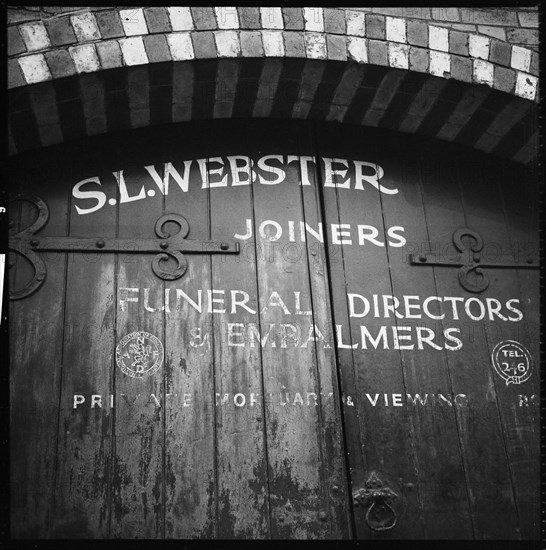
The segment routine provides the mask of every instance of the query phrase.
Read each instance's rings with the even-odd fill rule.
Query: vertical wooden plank
[[[315,345],[315,351],[320,395],[333,397],[319,400],[319,415],[321,443],[323,449],[324,471],[324,482],[329,504],[328,517],[328,538],[345,539],[353,536],[351,522],[351,493],[349,489],[342,410],[343,404],[347,402],[342,393],[335,346],[335,327],[332,308],[332,286],[339,286],[330,278],[331,272],[328,262],[326,246],[323,239],[317,239],[307,234],[305,241],[286,248],[285,255],[290,261],[307,266],[310,284],[310,301],[313,325],[319,327],[328,345]],[[308,166],[308,185],[301,185],[304,178],[301,166],[310,157],[316,156],[316,136],[321,130],[320,126],[313,125],[301,130],[298,145],[298,177],[302,198],[303,212],[303,223],[317,231],[321,226],[327,230],[327,224],[325,219],[322,180],[315,164]]]
[[[240,255],[212,255],[212,287],[217,302],[214,309],[214,359],[217,425],[216,449],[218,470],[218,538],[267,538],[269,534],[269,522],[266,444],[264,434],[263,374],[260,348],[250,344],[244,333],[257,324],[258,298],[254,242],[245,241]],[[231,159],[239,167],[246,166],[246,170],[232,169],[228,156],[244,156],[249,153],[245,137],[245,126],[216,121],[214,127],[214,139],[208,150],[222,156],[208,160],[210,168],[217,168],[219,157],[224,166],[222,175],[209,176],[211,239],[231,243],[240,241],[234,237],[250,224],[254,226],[251,191],[252,177],[249,162],[242,158]],[[234,301],[247,301],[245,308]]]
[[[17,301],[12,301],[10,312],[10,434],[11,534],[13,538],[44,538],[51,535],[49,526],[52,494],[55,486],[56,449],[61,371],[65,282],[65,260],[52,255],[41,255],[46,264],[47,277],[40,289],[32,295]],[[54,186],[55,179],[37,157],[31,163],[24,157],[11,163],[10,191],[16,193],[35,193],[47,200],[51,219],[40,235],[46,236],[66,234],[68,197],[65,191]],[[26,260],[19,258],[15,276],[10,282],[16,288],[23,286],[33,277],[34,271]],[[36,220],[37,213],[34,207],[24,203],[21,207],[20,229],[27,227]]]
[[[467,312],[475,313],[477,301],[485,301],[486,294],[474,294],[461,287],[457,278],[457,267],[433,267],[438,295],[442,297],[456,297],[461,305],[444,303],[445,319],[441,322],[445,330],[449,327],[458,329],[456,336],[461,340],[461,349],[447,354],[454,393],[467,395],[468,406],[455,407],[463,447],[475,538],[517,538],[515,510],[497,405],[496,384],[490,365],[485,319],[475,320]],[[450,153],[440,152],[422,169],[422,191],[431,249],[449,258],[456,254],[452,239],[455,230],[464,227],[482,231],[490,235],[495,234],[503,222],[495,208],[495,193],[491,188],[490,175],[481,169],[485,161],[483,157],[475,158],[467,152]],[[461,187],[468,193],[468,201],[462,202]],[[481,213],[477,217],[468,215],[472,211]]]
[[[62,364],[63,369],[57,454],[58,466],[53,524],[53,537],[58,538],[107,538],[109,534],[109,486],[112,439],[112,426],[113,410],[111,404],[115,341],[115,269],[113,253],[76,252],[67,254],[67,277]],[[107,170],[106,151],[100,149],[93,154],[68,157],[64,172],[57,180],[62,192],[70,198],[74,186],[80,181],[99,176],[101,185],[90,183],[85,186],[85,191],[100,190],[110,197],[116,196],[115,178]],[[75,237],[115,238],[117,226],[116,207],[106,206],[93,213],[79,214],[74,200],[70,202],[68,234]],[[50,253],[61,256],[66,253]]]
[[[419,475],[415,463],[412,428],[406,409],[393,406],[392,394],[405,395],[406,391],[399,350],[394,349],[390,331],[395,322],[370,313],[362,318],[363,299],[373,306],[374,294],[381,301],[383,296],[392,295],[388,258],[385,252],[384,244],[381,198],[377,189],[366,183],[362,189],[355,189],[354,167],[337,162],[341,159],[375,162],[378,148],[369,136],[360,129],[339,129],[332,124],[319,133],[317,157],[326,157],[334,171],[348,169],[345,176],[325,174],[325,164],[320,164],[324,189],[327,229],[334,297],[334,317],[337,330],[337,345],[344,395],[352,397],[353,406],[344,403],[352,489],[353,494],[362,489],[373,472],[399,496],[393,504],[398,519],[395,529],[377,534],[371,531],[365,520],[367,508],[355,507],[354,512],[357,538],[419,538],[423,535],[418,496]],[[358,224],[370,226],[363,232],[370,236],[377,229],[375,242],[359,239]],[[389,195],[386,200],[397,200],[396,196]],[[387,512],[381,518],[392,520]]]
[[[266,155],[290,155],[297,149],[298,129],[295,125],[288,135],[283,125],[276,121],[258,124],[249,122],[249,143],[253,144],[252,155],[260,180],[253,187],[259,297],[259,336],[262,340],[262,355],[264,375],[264,391],[267,396],[266,413],[266,427],[269,467],[271,534],[272,538],[324,538],[329,536],[329,504],[325,481],[324,450],[321,445],[321,430],[318,400],[330,399],[334,396],[320,394],[315,347],[324,347],[327,343],[315,332],[309,311],[310,285],[307,265],[290,262],[286,256],[290,235],[289,221],[298,225],[303,220],[302,201],[299,186],[299,170],[295,161],[282,169],[286,174],[274,173],[271,167],[279,167],[284,162],[273,157],[264,160],[261,167],[257,161]],[[300,293],[300,311],[296,310],[295,293]],[[317,407],[314,403],[313,393],[317,396]]]
[[[164,531],[164,437],[165,365],[149,375],[133,376],[139,367],[134,365],[133,374],[125,374],[118,363],[114,371],[115,404],[114,409],[114,446],[112,470],[112,497],[111,536],[115,538],[162,538]],[[163,281],[157,278],[151,269],[152,254],[119,254],[117,274],[116,358],[128,352],[127,365],[132,366],[139,352],[150,351],[145,368],[152,368],[158,360],[163,363],[164,348],[163,312],[160,306],[164,290]],[[146,194],[153,190],[156,196],[150,196],[145,200],[123,201],[119,196],[118,233],[119,238],[155,238],[155,223],[163,212],[163,197],[142,167],[156,155],[155,146],[157,137],[151,131],[148,135],[134,134],[129,145],[121,139],[116,142],[115,155],[112,160],[113,171],[124,171],[118,175],[119,182],[124,181],[130,197],[138,196],[143,188]],[[142,342],[136,333],[146,333],[158,339],[154,340],[149,336]],[[131,298],[139,300],[132,303]]]
[[[434,331],[433,343],[424,342],[422,351],[410,351],[403,354],[413,392],[429,394],[429,407],[415,409],[418,429],[425,423],[419,420],[422,412],[429,424],[419,439],[426,443],[420,448],[419,457],[423,473],[433,468],[431,478],[439,482],[433,493],[423,497],[423,501],[445,511],[444,524],[436,526],[442,536],[494,538],[500,513],[503,517],[498,537],[509,533],[514,510],[510,495],[500,497],[493,507],[495,486],[502,481],[507,468],[499,424],[494,415],[482,417],[477,411],[483,408],[490,381],[484,371],[469,367],[483,351],[483,343],[469,338],[467,322],[452,318],[448,296],[460,299],[461,293],[454,271],[410,264],[408,254],[424,255],[431,249],[445,259],[452,251],[451,234],[459,227],[464,226],[464,210],[457,193],[459,181],[458,164],[466,161],[450,154],[447,147],[431,143],[422,154],[412,150],[404,164],[412,164],[411,181],[401,187],[405,202],[403,208],[398,205],[386,211],[386,225],[400,224],[406,228],[408,245],[392,253],[390,259],[393,270],[393,279],[401,294],[418,295],[422,305],[418,316],[423,320],[409,321],[410,325]],[[419,183],[420,170],[425,190],[422,196]],[[487,457],[485,461],[482,441],[487,441]],[[453,335],[462,341],[461,348],[453,341]],[[440,459],[433,460],[429,453],[439,453]],[[434,495],[443,495],[444,501]],[[436,430],[435,425],[441,426],[441,430]],[[439,220],[445,225],[438,227]]]
[[[166,393],[170,395],[166,402],[165,481],[166,538],[215,538],[217,534],[217,478],[215,452],[214,353],[211,331],[212,315],[208,310],[207,294],[211,291],[211,260],[208,255],[187,255],[188,269],[180,280],[166,282],[165,289],[169,294],[170,311],[165,314]],[[188,238],[202,241],[208,239],[210,234],[208,191],[202,188],[202,179],[196,159],[206,157],[206,141],[209,133],[197,125],[185,125],[172,133],[173,139],[168,160],[181,175],[186,176],[185,161],[191,161],[188,192],[182,191],[171,177],[168,195],[165,199],[165,211],[179,213],[187,219],[190,228]]]
[[[479,300],[502,303],[500,314],[488,314],[484,320],[485,332],[483,346],[487,346],[489,353],[484,359],[495,387],[497,414],[502,422],[505,449],[503,460],[508,456],[509,466],[503,474],[503,480],[495,485],[501,490],[495,501],[511,499],[512,507],[508,509],[512,516],[505,519],[506,538],[538,538],[538,521],[539,429],[537,411],[530,400],[531,396],[539,394],[539,382],[536,370],[526,382],[507,384],[493,368],[491,357],[494,349],[508,341],[514,341],[528,350],[533,361],[538,364],[538,341],[533,342],[531,327],[538,325],[538,314],[535,303],[539,293],[538,271],[509,268],[489,268],[486,272],[490,281],[488,288],[478,295]],[[524,169],[519,170],[506,163],[484,159],[476,155],[461,176],[461,192],[468,226],[480,234],[484,242],[483,257],[493,259],[502,251],[508,252],[509,260],[526,263],[530,241],[539,239],[536,210],[537,196],[534,179],[526,177]],[[495,453],[488,436],[486,450],[482,451],[481,460],[489,465],[487,469],[488,476],[495,467]],[[511,304],[522,313],[515,315],[505,307],[512,300]],[[501,361],[514,362],[513,358],[504,358]],[[530,255],[537,257],[535,248]],[[517,513],[513,501],[515,496]]]
[[[528,380],[510,391],[503,384],[502,391],[510,396],[503,411],[507,447],[515,493],[520,519],[521,538],[525,540],[540,538],[540,493],[539,489],[540,467],[540,412],[539,408],[540,386],[540,269],[516,269],[517,287],[512,283],[509,288],[513,296],[518,295],[523,318],[520,322],[511,324],[509,333],[502,335],[519,342],[529,351],[533,364],[533,372]],[[540,177],[536,170],[525,170],[516,165],[497,173],[502,183],[502,195],[506,224],[506,232],[502,234],[502,243],[511,244],[514,260],[524,263],[532,259],[536,267],[540,256],[539,243],[539,213],[538,188]],[[510,272],[510,280],[515,280]]]

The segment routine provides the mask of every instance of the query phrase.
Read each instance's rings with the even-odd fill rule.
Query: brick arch
[[[533,50],[475,33],[457,31],[426,21],[338,8],[177,8],[79,9],[16,23],[9,28],[8,82],[10,89],[9,147],[12,153],[115,130],[195,119],[251,116],[305,118],[384,127],[408,133],[418,133],[460,143],[527,163],[536,153],[537,54]]]

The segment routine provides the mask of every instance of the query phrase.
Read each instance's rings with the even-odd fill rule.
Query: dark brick
[[[507,38],[508,42],[519,45],[538,45],[539,39],[538,30],[527,29],[513,28],[507,28]]]
[[[327,34],[327,55],[328,59],[345,61],[347,57],[346,36],[344,35],[340,36]]]
[[[121,50],[119,44],[116,40],[111,40],[109,41],[105,41],[97,42],[96,46],[100,62],[103,69],[115,68],[123,65]]]
[[[468,33],[451,30],[449,32],[449,52],[459,55],[465,56],[469,56],[469,37]]]
[[[456,79],[466,82],[472,82],[473,66],[472,59],[465,57],[455,55],[451,55],[451,76]]]
[[[286,30],[304,30],[304,22],[303,13],[301,8],[295,7],[297,8],[282,8],[282,12],[283,16],[284,24]]]
[[[409,69],[420,72],[428,72],[429,64],[429,50],[427,49],[410,46],[409,51]]]
[[[20,67],[16,59],[9,59],[8,62],[8,88],[23,86],[27,83],[25,80]]]
[[[331,8],[324,8],[324,22],[325,32],[329,33],[340,34],[346,34],[345,12],[343,9]]]
[[[26,51],[26,48],[20,34],[17,26],[12,26],[8,28],[8,56],[17,55]]]
[[[369,63],[374,64],[388,66],[387,46],[386,42],[375,40],[368,40],[368,59]]]
[[[511,59],[511,45],[503,41],[492,39],[490,46],[490,60],[492,63],[499,64],[509,67]]]
[[[191,35],[195,56],[197,58],[214,58],[217,56],[216,47],[213,34],[212,32],[192,32]]]
[[[516,72],[512,69],[507,68],[499,66],[495,66],[494,71],[493,88],[509,93],[513,93],[515,89],[516,77]]]
[[[284,43],[285,49],[285,55],[288,57],[305,57],[305,48],[304,41],[302,33],[294,32],[283,32]]]
[[[505,26],[510,25],[516,25],[517,23],[516,11],[503,9],[487,9],[465,8],[460,8],[461,20],[464,23],[468,23],[488,25],[501,25]]]
[[[261,33],[258,31],[249,31],[240,34],[241,48],[242,55],[245,57],[256,57],[264,55],[263,46],[261,38]]]
[[[538,52],[532,52],[531,57],[530,68],[529,70],[530,74],[537,76],[539,75],[539,56]]]
[[[117,38],[125,36],[118,13],[117,11],[108,11],[106,12],[94,13],[103,39]]]
[[[19,23],[30,21],[40,20],[40,17],[38,13],[31,11],[27,11],[27,8],[18,8],[8,7],[7,16],[7,20],[8,24]]]
[[[424,22],[411,20],[407,20],[407,37],[408,43],[414,45],[422,47],[428,47],[428,25]]]
[[[164,35],[148,35],[144,37],[144,46],[150,63],[172,61],[172,57],[165,37]]]
[[[77,72],[73,61],[68,51],[64,49],[57,49],[46,52],[45,55],[46,61],[53,78],[61,78],[73,75]]]
[[[442,8],[432,8],[432,18],[436,20],[457,22],[460,20],[460,16],[458,8],[440,7]]]
[[[407,18],[431,19],[430,8],[425,8],[403,7],[403,16]]]
[[[241,29],[260,29],[260,17],[259,8],[255,7],[238,7],[239,24]]]
[[[154,7],[150,8],[144,8],[144,14],[149,32],[152,33],[163,33],[171,31],[171,26],[168,14],[166,8],[160,7]]]
[[[78,42],[68,16],[67,16],[45,20],[44,23],[48,32],[52,45],[56,46],[72,44]]]
[[[369,38],[384,40],[385,38],[385,17],[381,15],[370,14],[366,14],[366,21],[365,25],[366,31],[366,36]]]
[[[217,29],[217,25],[215,16],[214,11],[212,7],[191,7],[192,16],[195,26],[197,30],[202,30]]]

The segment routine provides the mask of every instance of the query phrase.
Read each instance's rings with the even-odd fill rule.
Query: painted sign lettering
[[[129,189],[123,170],[113,172],[119,191],[119,203],[135,202],[156,195],[156,187],[162,195],[169,195],[169,185],[173,181],[181,191],[186,192],[193,186],[203,189],[222,187],[233,187],[253,184],[272,185],[282,184],[285,180],[287,166],[294,162],[299,162],[301,174],[300,186],[312,186],[309,176],[310,171],[322,166],[325,174],[323,185],[328,188],[353,189],[363,191],[368,184],[383,193],[389,195],[398,193],[398,189],[385,187],[378,182],[384,175],[383,168],[371,162],[356,160],[321,158],[317,167],[316,156],[278,155],[273,154],[260,157],[256,162],[247,156],[241,155],[224,156],[187,160],[175,165],[170,162],[164,163],[160,170],[154,165],[144,166],[144,175],[150,185],[148,189],[143,184],[139,190]],[[106,204],[115,205],[118,199],[114,197],[108,198],[105,192],[99,189],[102,183],[98,175],[80,181],[73,186],[72,193],[73,197],[81,201],[94,201],[84,206],[75,203],[76,212],[81,215],[96,212]],[[190,173],[193,168],[198,168],[198,177],[190,183]]]
[[[131,333],[124,337],[119,343],[116,348],[116,362],[124,374],[134,378],[141,378],[152,375],[163,365],[163,347],[159,339],[150,333],[141,331]]]
[[[530,378],[532,371],[532,358],[527,349],[518,342],[511,340],[507,340],[496,345],[491,355],[494,368],[498,375],[505,381],[507,386],[510,384],[521,384]]]

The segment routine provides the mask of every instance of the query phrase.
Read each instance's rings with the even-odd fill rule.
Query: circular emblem
[[[118,344],[116,348],[116,362],[124,374],[136,378],[141,378],[152,375],[162,367],[164,351],[161,341],[155,336],[147,332],[140,331],[131,333],[124,337]]]
[[[506,381],[506,385],[512,384],[520,384],[526,381],[531,376],[533,364],[532,358],[528,350],[518,342],[509,340],[498,343],[494,348],[491,356],[493,366],[498,375]]]

